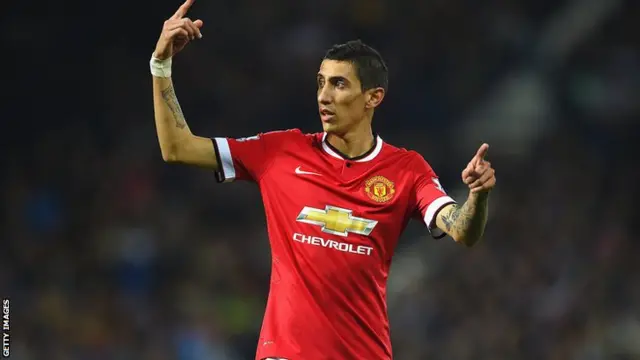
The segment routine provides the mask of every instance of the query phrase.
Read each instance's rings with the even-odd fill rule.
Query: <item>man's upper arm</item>
[[[185,141],[180,144],[179,148],[172,152],[176,155],[174,159],[170,158],[165,160],[171,162],[175,162],[217,170],[218,164],[213,143],[211,139],[197,136],[191,136],[188,141]]]
[[[421,155],[417,155],[413,164],[412,168],[415,178],[415,191],[414,195],[418,214],[434,238],[441,238],[446,234],[443,229],[437,225],[436,217],[445,208],[456,203],[446,192],[441,185],[438,177],[430,166]],[[441,233],[437,233],[433,230],[437,228],[443,230]]]
[[[290,130],[288,131],[275,131],[244,138],[230,138],[218,137],[213,139],[213,145],[215,149],[216,159],[218,166],[216,172],[216,179],[220,182],[230,182],[236,180],[250,180],[258,183],[272,163],[277,153],[288,140],[290,135],[299,130]]]

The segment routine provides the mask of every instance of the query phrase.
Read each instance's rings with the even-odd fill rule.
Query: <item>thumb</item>
[[[465,169],[462,172],[462,176],[463,180],[472,174],[475,168],[473,162],[469,162]]]
[[[194,21],[193,24],[199,29],[201,29],[203,26],[203,21],[198,19],[199,20]]]

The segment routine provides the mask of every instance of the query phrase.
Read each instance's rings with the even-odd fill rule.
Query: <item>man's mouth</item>
[[[335,113],[327,109],[321,109],[320,112],[320,116],[322,121],[325,122],[331,121],[335,116]]]

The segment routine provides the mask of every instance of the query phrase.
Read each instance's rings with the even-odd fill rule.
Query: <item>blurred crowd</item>
[[[152,7],[124,2],[91,3],[69,0],[58,6],[11,2],[3,15],[0,33],[12,66],[4,116],[13,131],[4,136],[3,206],[0,239],[0,296],[11,298],[11,352],[15,359],[115,359],[240,360],[253,358],[269,285],[270,253],[258,188],[248,183],[216,184],[212,172],[163,164],[155,133],[148,62],[162,23],[180,4],[170,1],[157,1]],[[563,61],[536,73],[548,82],[549,127],[524,153],[493,146],[489,153],[499,181],[490,201],[491,214],[484,241],[469,250],[449,239],[431,240],[426,230],[414,222],[404,234],[393,265],[389,285],[389,308],[395,359],[582,359],[640,359],[640,243],[632,227],[638,221],[634,200],[639,198],[637,157],[640,111],[640,4],[629,0],[591,30]],[[296,127],[312,133],[320,129],[315,100],[315,74],[324,51],[332,44],[359,38],[380,50],[390,67],[390,91],[373,124],[386,142],[420,151],[442,178],[443,185],[461,202],[466,198],[459,176],[473,152],[461,151],[458,131],[500,83],[518,69],[540,69],[534,44],[548,23],[572,1],[522,0],[337,1],[197,1],[190,16],[204,20],[203,39],[192,44],[174,60],[175,87],[192,132],[202,136],[249,136],[261,131]],[[463,147],[472,150],[484,140],[479,137]]]

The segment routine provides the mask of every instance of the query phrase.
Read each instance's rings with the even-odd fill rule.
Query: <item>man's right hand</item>
[[[164,60],[172,57],[179,52],[192,40],[203,37],[200,31],[203,25],[203,20],[197,20],[193,21],[185,16],[192,4],[194,0],[186,0],[180,7],[173,16],[164,22],[164,25],[153,55],[160,60]]]

